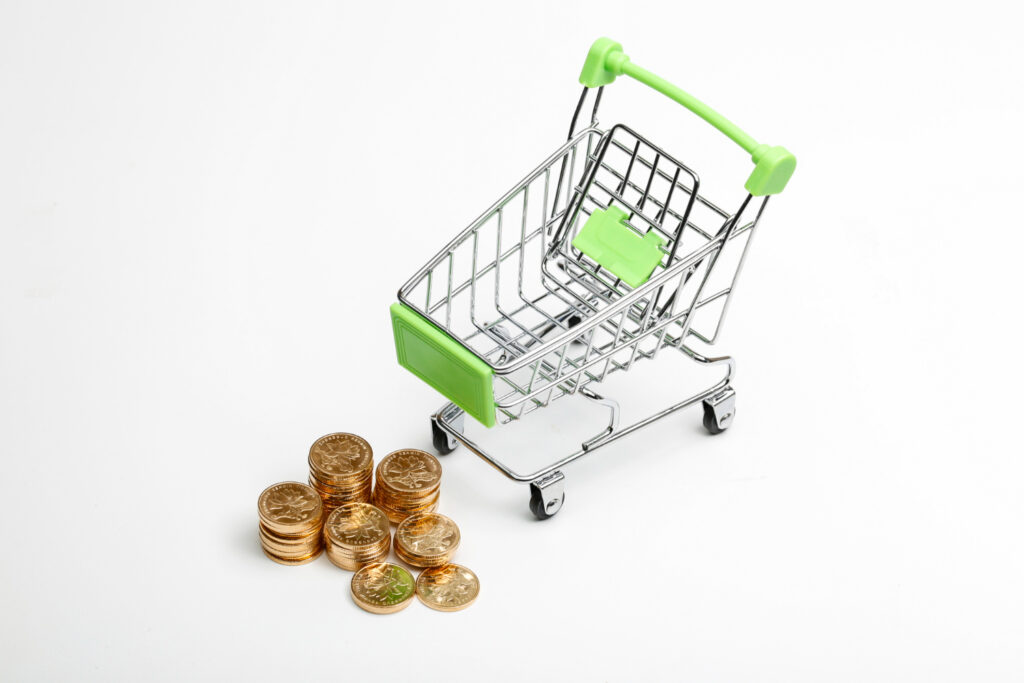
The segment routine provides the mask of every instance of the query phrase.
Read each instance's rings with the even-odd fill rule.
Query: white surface
[[[0,565],[0,678],[5,680],[362,679],[531,680],[863,681],[1020,680],[1024,675],[1024,572],[1019,330],[1021,50],[1018,22],[980,2],[945,11],[941,4],[861,3],[848,11],[810,3],[627,5],[620,3],[413,4],[91,3],[5,2],[0,8],[0,428],[3,561]],[[397,288],[422,262],[562,140],[579,90],[575,79],[590,41],[607,32],[637,61],[702,97],[764,141],[788,146],[801,162],[790,188],[767,211],[718,350],[738,357],[739,416],[728,434],[713,439],[701,433],[698,411],[679,414],[567,471],[567,507],[549,524],[530,521],[526,493],[462,450],[446,459],[442,509],[462,526],[459,560],[477,571],[484,589],[473,609],[449,616],[415,604],[397,616],[373,618],[350,603],[347,575],[323,560],[301,568],[278,567],[261,556],[255,532],[257,494],[271,482],[304,478],[307,446],[322,433],[346,429],[367,436],[380,456],[399,447],[429,447],[428,415],[442,400],[394,363],[387,310]],[[625,81],[607,89],[602,121],[627,121],[698,169],[712,197],[733,205],[748,167],[741,151],[663,98]],[[615,394],[627,406],[675,372],[655,366]],[[552,429],[540,420],[527,442],[542,449]]]

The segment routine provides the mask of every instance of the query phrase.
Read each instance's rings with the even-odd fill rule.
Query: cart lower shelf
[[[565,478],[562,469],[571,463],[594,451],[682,409],[698,404],[702,404],[704,428],[712,435],[720,434],[730,427],[735,416],[736,393],[731,385],[736,363],[730,356],[706,357],[684,345],[680,349],[696,363],[726,367],[724,377],[710,387],[628,426],[620,427],[618,423],[620,410],[618,402],[597,393],[587,386],[577,392],[589,400],[607,407],[609,411],[609,424],[601,433],[581,443],[579,449],[538,470],[524,474],[516,471],[492,454],[466,434],[465,412],[454,403],[446,403],[431,418],[432,441],[436,450],[442,455],[450,454],[461,444],[513,481],[520,483],[528,483],[530,487],[530,510],[538,520],[548,519],[558,513],[564,505],[565,493]]]

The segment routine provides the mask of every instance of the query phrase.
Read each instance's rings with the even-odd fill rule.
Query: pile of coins
[[[387,558],[391,545],[390,523],[384,512],[369,503],[345,503],[334,510],[328,517],[324,527],[324,538],[328,559],[337,566],[346,570],[355,571],[369,564],[380,562]]]
[[[320,438],[310,448],[308,458],[309,472],[309,483],[321,496],[327,513],[346,502],[369,502],[371,498],[373,471],[373,452],[369,444],[359,436],[346,433],[333,433]]]
[[[373,495],[373,503],[385,512],[391,521],[397,524],[401,522],[407,517],[417,513],[434,511],[438,505],[440,490],[441,466],[437,459],[424,451],[412,449],[403,449],[391,453],[382,460],[376,469],[376,483]]]
[[[427,606],[440,611],[458,611],[473,603],[479,593],[479,581],[471,570],[449,562],[460,543],[460,530],[451,519],[435,512],[439,504],[441,465],[435,457],[421,450],[402,449],[385,456],[374,472],[372,447],[362,438],[349,433],[335,433],[319,438],[308,451],[309,486],[295,482],[278,483],[264,490],[259,499],[259,536],[264,553],[276,562],[288,565],[308,564],[324,551],[334,565],[354,572],[350,588],[353,601],[364,610],[381,615],[404,610],[416,595]],[[387,562],[392,546],[390,523],[398,524],[393,543],[396,556],[409,566],[424,568],[416,580],[406,568]]]
[[[424,604],[433,609],[450,612],[461,610],[471,605],[479,595],[479,580],[473,572],[461,565],[447,564],[440,567],[424,570],[414,582],[411,573],[396,564],[382,562],[369,565],[359,570],[353,577],[351,584],[351,595],[358,606],[369,612],[377,614],[387,614],[400,611],[411,603],[413,595],[417,595]]]
[[[407,564],[416,567],[438,567],[448,564],[460,542],[460,533],[458,527],[449,517],[433,512],[412,515],[399,524],[395,534],[395,551],[397,556]]]
[[[272,486],[263,491],[258,501],[259,521],[259,535],[264,553],[276,562],[288,565],[306,564],[316,558],[323,549],[321,531],[323,519],[323,505],[318,493],[308,486],[295,482],[284,482]]]

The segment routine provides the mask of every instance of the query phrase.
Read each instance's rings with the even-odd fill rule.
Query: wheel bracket
[[[555,471],[529,484],[531,491],[531,497],[539,498],[541,509],[545,517],[550,517],[557,513],[561,507],[564,500],[564,482],[565,478],[561,471]]]
[[[734,419],[736,407],[736,391],[728,386],[715,395],[706,399],[704,403],[711,411],[714,417],[715,422],[720,431],[729,427]]]

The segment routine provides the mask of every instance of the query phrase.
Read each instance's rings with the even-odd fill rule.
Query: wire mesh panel
[[[601,136],[600,131],[592,129],[583,132],[565,145],[483,214],[430,261],[400,292],[399,297],[493,366],[501,366],[537,343],[552,329],[568,330],[568,322],[560,316],[567,306],[541,285],[541,268],[551,235],[563,216],[583,171]]]

